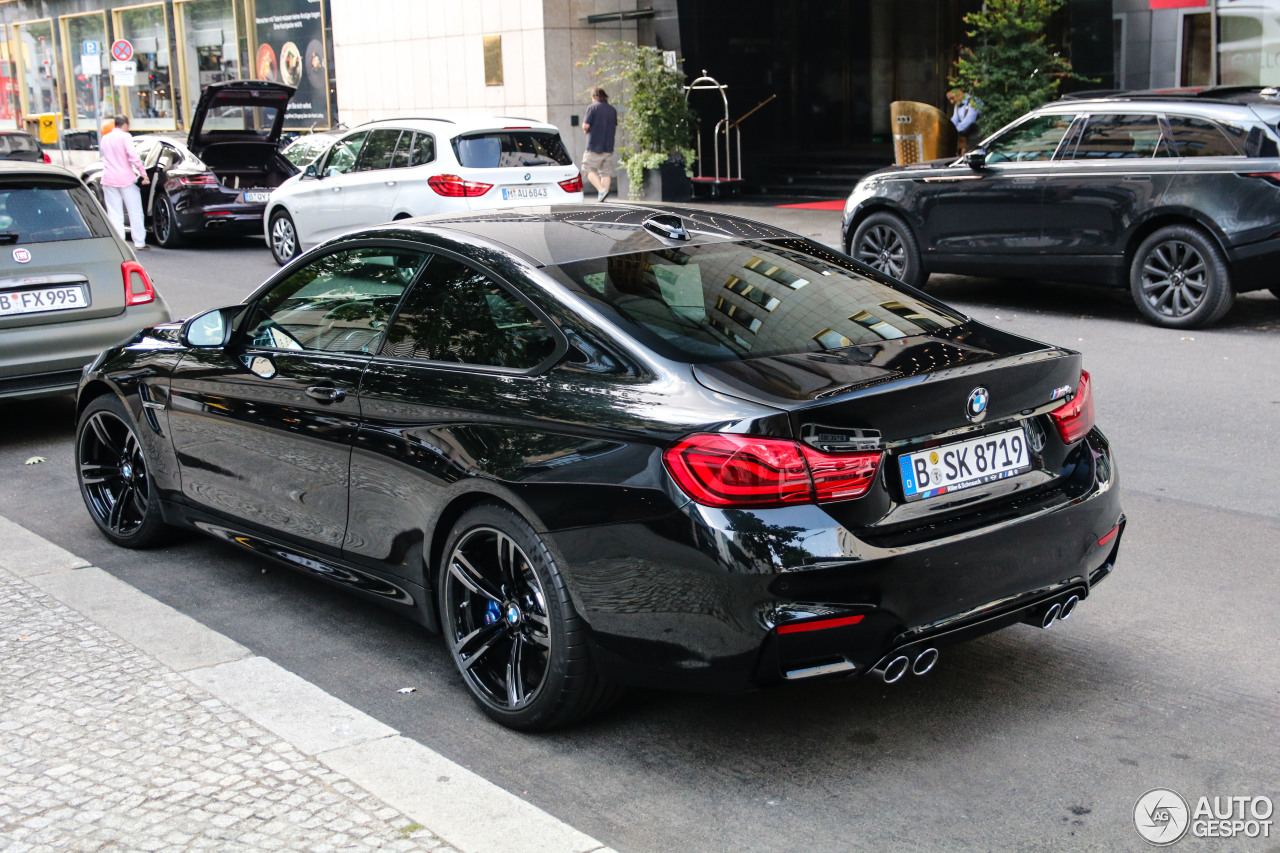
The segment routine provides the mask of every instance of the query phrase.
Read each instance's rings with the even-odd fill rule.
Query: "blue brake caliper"
[[[501,614],[499,606],[497,602],[491,600],[487,602],[484,614],[484,623],[487,625],[492,624],[500,618]]]

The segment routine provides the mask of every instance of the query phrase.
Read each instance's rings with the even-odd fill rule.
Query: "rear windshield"
[[[234,132],[238,133],[249,132],[262,134],[269,133],[272,129],[279,111],[276,107],[229,105],[216,106],[208,111],[202,126],[202,134],[211,131]]]
[[[550,166],[572,166],[573,160],[566,151],[558,133],[531,131],[502,131],[466,135],[455,138],[453,144],[458,161],[463,167],[476,168]]]
[[[860,271],[854,263],[807,241],[783,240],[719,244],[634,253],[563,264],[557,277],[597,304],[603,304],[637,340],[664,357],[691,363],[721,362],[785,354],[825,351],[936,332],[963,323],[964,318]]]
[[[0,243],[30,243],[75,240],[109,236],[109,227],[97,209],[88,191],[81,186],[52,183],[0,184]]]
[[[0,134],[0,155],[22,152],[26,153],[39,151],[39,145],[34,137],[24,134]]]

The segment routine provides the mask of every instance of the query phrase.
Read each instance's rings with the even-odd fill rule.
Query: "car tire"
[[[923,288],[928,276],[924,269],[918,243],[912,229],[901,217],[889,212],[878,212],[870,215],[859,224],[850,242],[849,254],[856,259],[892,277],[918,288]]]
[[[1185,225],[1170,225],[1156,230],[1139,245],[1130,266],[1130,293],[1144,319],[1157,326],[1184,329],[1196,328],[1214,323],[1223,317],[1231,307],[1235,297],[1228,268],[1221,251],[1209,236],[1197,228]]]
[[[449,535],[437,580],[442,631],[456,666],[474,700],[486,714],[506,727],[524,731],[541,731],[574,722],[605,709],[621,695],[621,688],[601,680],[587,647],[585,623],[574,609],[560,567],[543,541],[524,519],[507,507],[484,503],[465,512]]]
[[[273,256],[278,265],[284,265],[299,254],[299,247],[296,226],[288,212],[282,209],[278,209],[270,216],[268,232],[268,242]]]
[[[159,194],[154,203],[152,211],[152,230],[158,244],[163,247],[172,249],[181,247],[185,242],[184,235],[179,231],[176,210],[170,198],[164,194]]]
[[[77,478],[82,496],[92,519],[105,536],[117,545],[137,549],[152,547],[168,539],[173,530],[163,521],[157,493],[144,450],[123,402],[108,393],[93,400],[85,409],[78,420],[75,443]]]

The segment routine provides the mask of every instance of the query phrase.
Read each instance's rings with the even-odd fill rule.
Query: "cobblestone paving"
[[[192,683],[29,584],[0,569],[0,849],[10,853],[30,851],[280,850],[331,851],[450,851],[454,850],[405,816],[207,694]]]

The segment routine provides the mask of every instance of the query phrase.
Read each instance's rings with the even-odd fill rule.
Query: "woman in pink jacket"
[[[129,121],[128,116],[118,115],[114,119],[115,128],[101,140],[99,148],[103,164],[101,182],[110,222],[122,239],[125,235],[124,226],[124,209],[128,210],[129,228],[135,249],[147,250],[145,228],[140,188],[135,181],[139,177],[143,186],[149,183],[143,164],[134,149],[131,136],[128,131]]]

